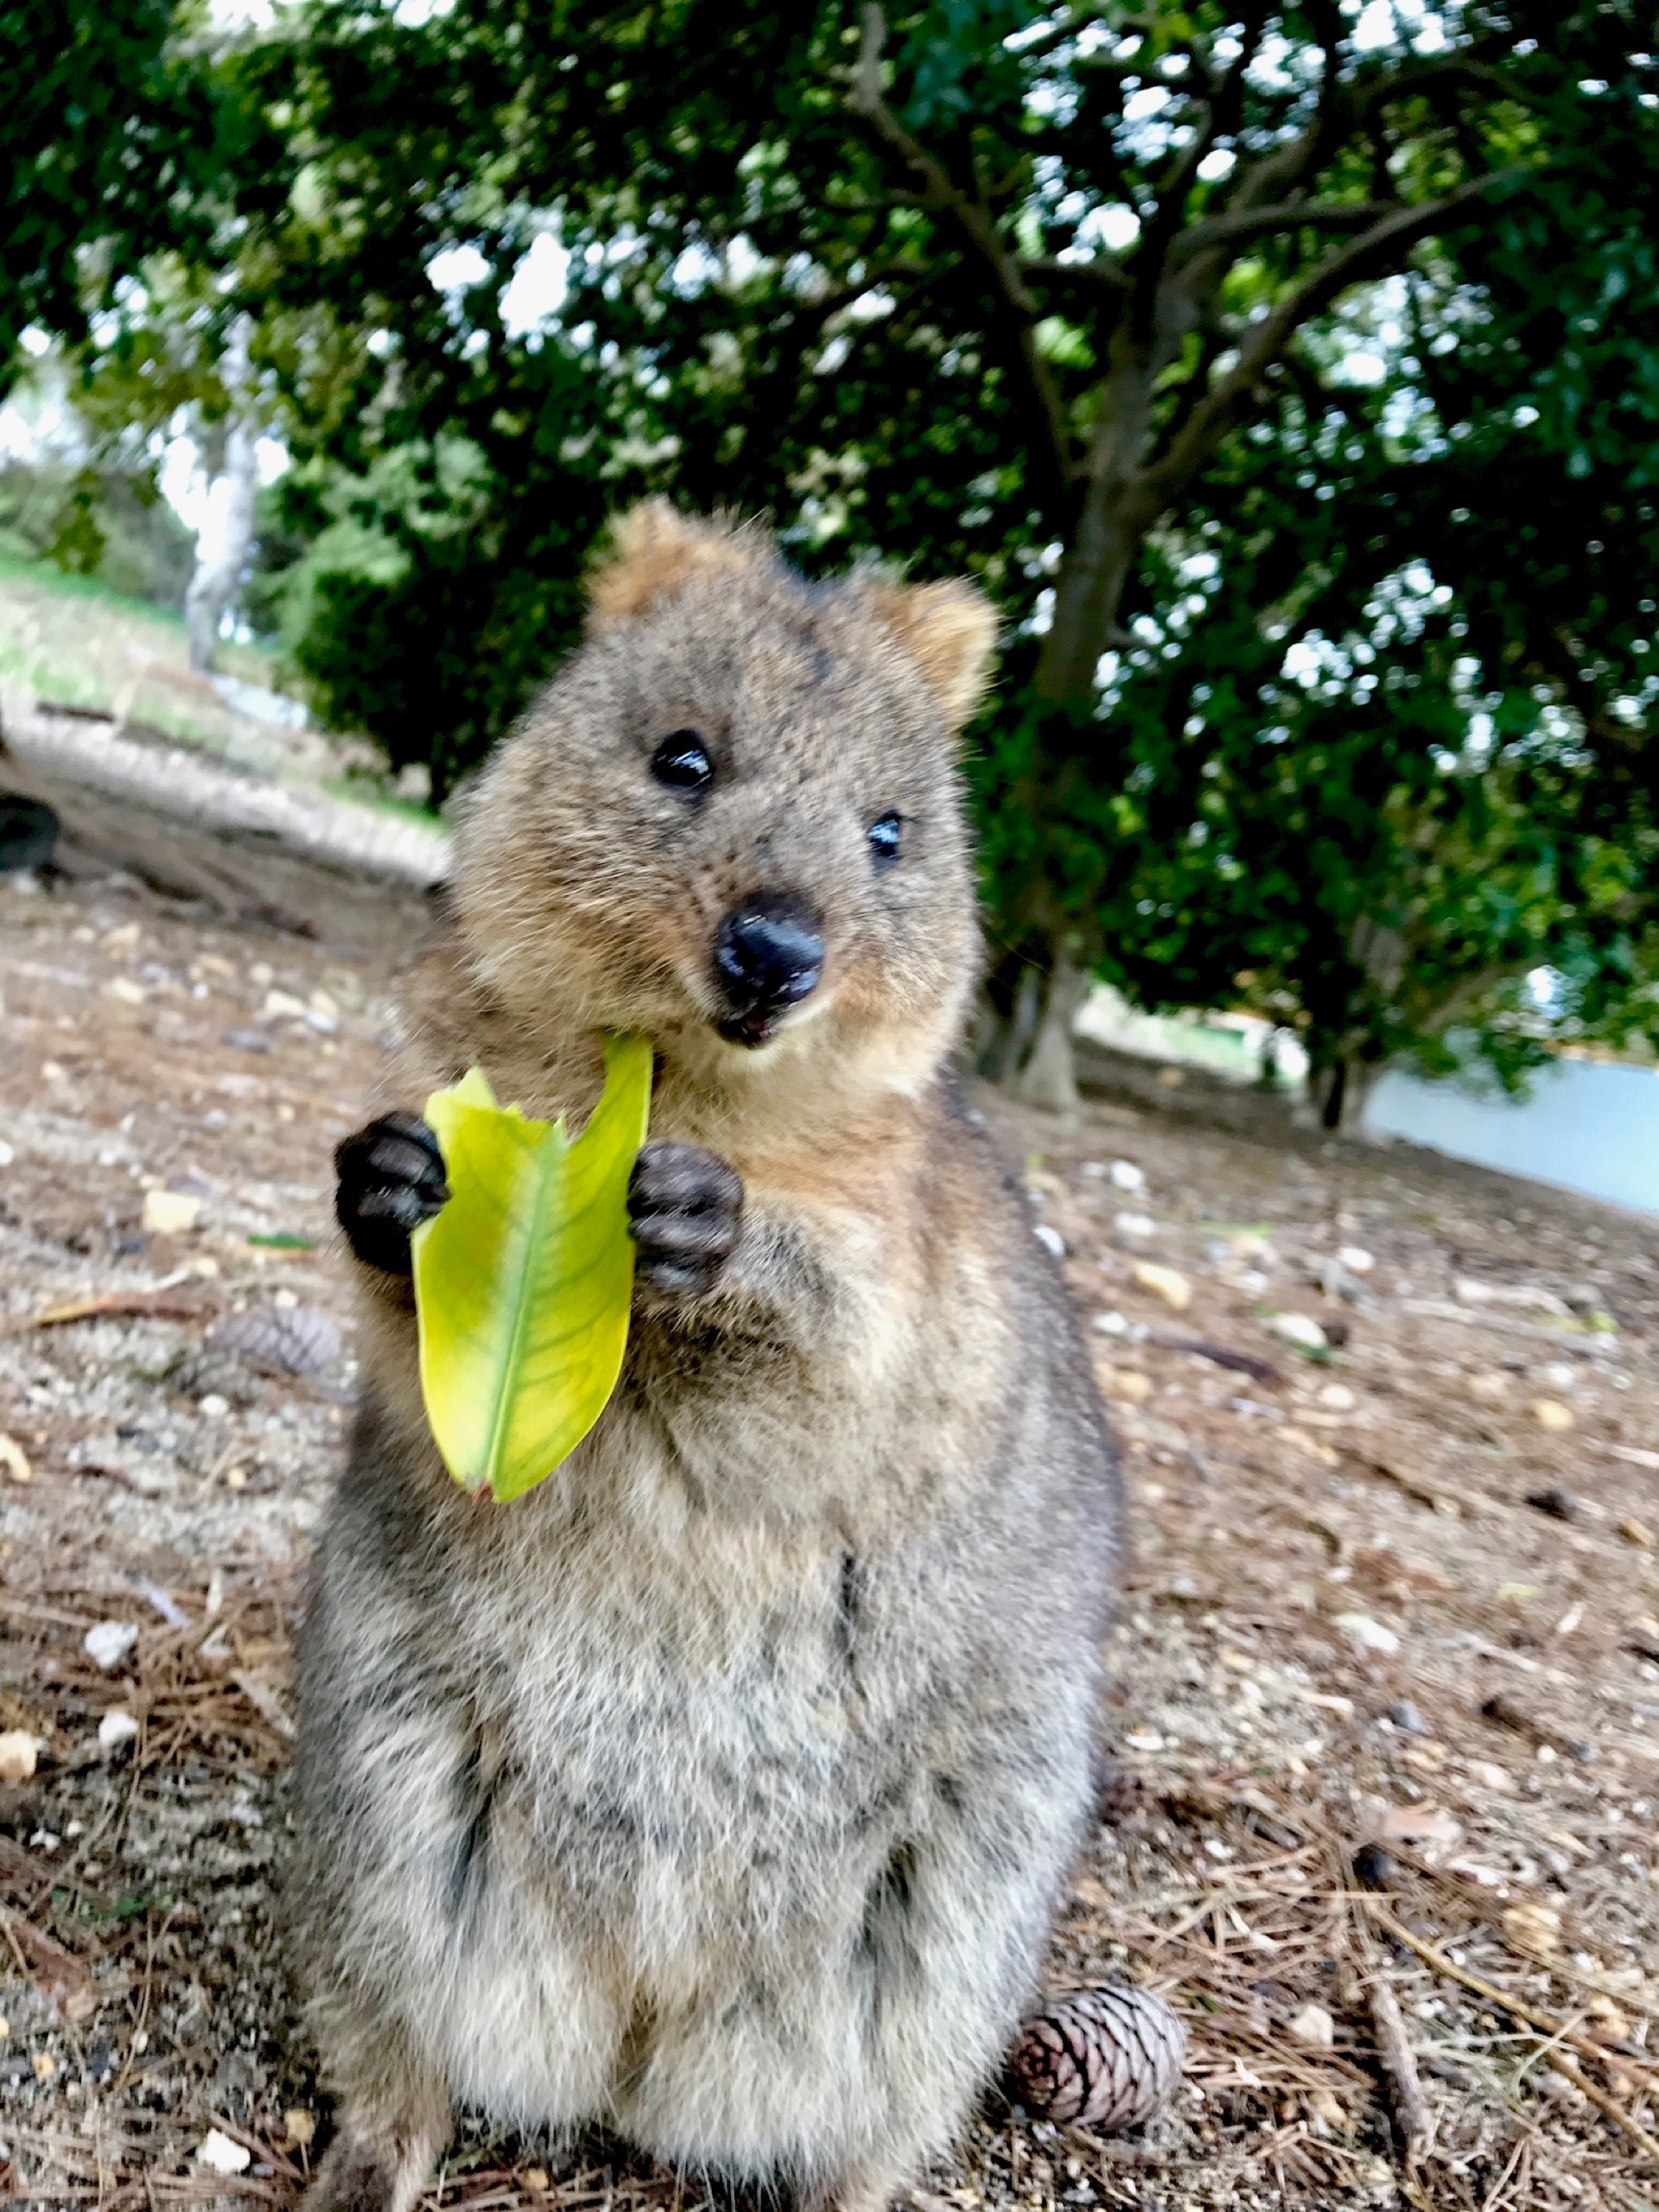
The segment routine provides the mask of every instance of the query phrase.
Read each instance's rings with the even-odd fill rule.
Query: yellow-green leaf
[[[516,1108],[499,1109],[480,1069],[428,1099],[425,1113],[443,1154],[451,1198],[411,1239],[422,1388],[431,1432],[450,1473],[470,1490],[487,1484],[499,1500],[518,1497],[554,1470],[590,1429],[613,1391],[626,1348],[635,1253],[626,1213],[629,1177],[646,1131],[652,1067],[652,1046],[639,1036],[607,1039],[605,1090],[581,1136],[572,1142],[563,1122],[531,1121]]]

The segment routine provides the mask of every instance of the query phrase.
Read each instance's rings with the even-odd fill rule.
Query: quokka
[[[1051,1916],[1092,1807],[1096,1702],[1122,1511],[1111,1450],[1062,1282],[951,1073],[980,960],[956,734],[982,695],[995,637],[990,609],[968,586],[803,582],[760,536],[654,505],[626,516],[592,586],[590,632],[481,776],[461,827],[449,918],[415,976],[382,1116],[340,1148],[339,1212],[365,1282],[365,1389],[353,1450],[323,1529],[302,1657],[295,1906],[302,1982],[339,2118],[311,2212],[405,2212],[446,2139],[454,2101],[537,2131],[600,2120],[662,2158],[845,2212],[875,2212],[959,2126],[1030,2001]],[[584,1116],[599,1093],[604,1032],[643,1032],[657,1049],[652,1128],[629,1196],[638,1289],[623,1378],[597,1427],[550,1478],[505,1507],[461,1493],[435,1456],[418,1395],[408,1233],[448,1195],[420,1102],[474,1064],[529,1114]]]

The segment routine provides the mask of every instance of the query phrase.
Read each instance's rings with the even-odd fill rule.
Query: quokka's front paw
[[[630,1182],[628,1205],[631,1229],[637,1246],[637,1276],[652,1289],[673,1295],[699,1295],[714,1287],[738,1240],[744,1190],[738,1173],[719,1154],[700,1147],[667,1140],[648,1143],[639,1154]]]
[[[392,1113],[379,1118],[343,1141],[336,1150],[336,1216],[357,1258],[387,1274],[408,1277],[411,1272],[410,1239],[412,1230],[437,1212],[449,1197],[442,1158],[435,1134],[424,1121],[406,1113]]]

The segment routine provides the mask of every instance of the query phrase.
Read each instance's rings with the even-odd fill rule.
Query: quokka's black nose
[[[741,901],[723,918],[715,934],[715,966],[728,1016],[719,1027],[734,1041],[753,1045],[766,1041],[785,1010],[807,998],[821,979],[824,948],[817,914],[805,901],[788,893],[761,892]]]

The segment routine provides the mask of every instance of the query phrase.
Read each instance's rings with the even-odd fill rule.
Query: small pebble
[[[1333,1624],[1345,1635],[1357,1653],[1393,1656],[1400,1650],[1400,1638],[1397,1633],[1363,1614],[1351,1612],[1338,1616]]]
[[[99,1668],[106,1672],[111,1671],[126,1659],[138,1639],[137,1624],[107,1619],[87,1630],[83,1639],[83,1648]]]
[[[1324,1386],[1318,1394],[1318,1402],[1320,1406],[1332,1411],[1348,1412],[1355,1409],[1357,1400],[1354,1392],[1345,1385],[1333,1382]]]
[[[1119,1235],[1135,1239],[1144,1240],[1153,1237],[1156,1233],[1156,1225],[1153,1219],[1143,1212],[1131,1211],[1121,1211],[1115,1217],[1115,1228]]]
[[[1332,1340],[1326,1330],[1310,1316],[1292,1313],[1278,1313],[1267,1317],[1266,1326],[1281,1339],[1306,1351],[1313,1351],[1325,1349]]]
[[[196,1226],[203,1203],[199,1196],[156,1188],[145,1193],[143,1209],[143,1226],[147,1234],[171,1236],[184,1234]]]
[[[1102,1362],[1095,1366],[1095,1378],[1103,1395],[1116,1402],[1133,1404],[1144,1404],[1152,1395],[1153,1386],[1150,1377],[1138,1370],[1116,1368]]]
[[[1355,1853],[1353,1862],[1355,1877],[1360,1887],[1370,1891],[1384,1891],[1389,1888],[1394,1872],[1394,1863],[1386,1851],[1378,1844],[1371,1842],[1363,1845]]]
[[[216,2128],[211,2128],[197,2148],[194,2156],[197,2163],[212,2171],[226,2177],[245,2172],[251,2162],[251,2152]]]
[[[1337,1257],[1340,1265],[1354,1274],[1365,1274],[1371,1271],[1375,1265],[1374,1256],[1368,1249],[1351,1245],[1344,1245],[1338,1249]]]
[[[10,1730],[0,1733],[0,1782],[25,1782],[35,1777],[38,1760],[39,1739],[27,1730]]]
[[[1057,1259],[1064,1258],[1066,1251],[1065,1242],[1059,1232],[1047,1223],[1033,1224],[1033,1233],[1037,1240]]]
[[[1623,1519],[1618,1524],[1618,1533],[1623,1539],[1636,1548],[1646,1551],[1654,1550],[1656,1544],[1655,1534],[1642,1522],[1633,1516]]]
[[[1188,1278],[1178,1269],[1148,1262],[1138,1261],[1132,1267],[1132,1277],[1137,1284],[1153,1293],[1178,1312],[1185,1312],[1192,1303],[1192,1287]]]
[[[1427,1725],[1420,1711],[1410,1700],[1401,1700],[1389,1707],[1385,1716],[1395,1728],[1402,1733],[1415,1737],[1426,1737],[1428,1732]]]
[[[102,1749],[108,1751],[136,1738],[139,1732],[138,1723],[133,1713],[118,1709],[105,1713],[99,1721],[98,1731],[98,1742]]]
[[[1143,1171],[1136,1165],[1125,1160],[1118,1159],[1110,1163],[1109,1178],[1114,1187],[1128,1193],[1139,1193],[1146,1190],[1147,1179]]]
[[[1557,1400],[1540,1399],[1534,1402],[1531,1410],[1535,1421],[1548,1431],[1557,1433],[1567,1430],[1574,1425],[1574,1415],[1571,1408]]]
[[[1335,2023],[1330,2011],[1317,2003],[1310,2003],[1300,2009],[1287,2024],[1292,2038],[1306,2048],[1329,2050],[1334,2047]]]

